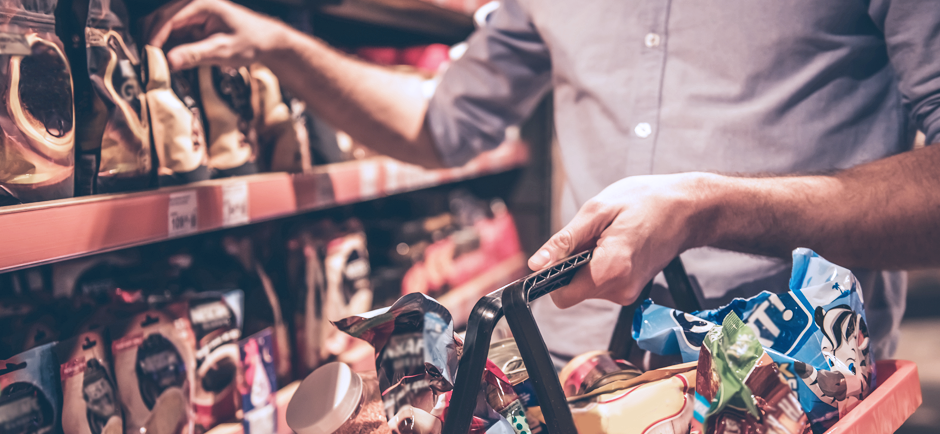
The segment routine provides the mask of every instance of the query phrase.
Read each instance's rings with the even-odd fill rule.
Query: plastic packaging
[[[196,343],[195,362],[196,367],[194,388],[192,397],[197,432],[205,431],[219,423],[234,418],[237,407],[241,398],[237,388],[236,375],[239,369],[241,360],[238,343],[240,338],[243,297],[242,291],[237,290],[226,293],[200,293],[189,298],[189,317]]]
[[[50,434],[56,432],[59,426],[60,402],[60,388],[56,377],[57,365],[53,349],[54,344],[50,343],[22,353],[4,361],[0,361],[0,432],[7,434]]]
[[[250,68],[250,75],[258,95],[257,125],[259,146],[259,162],[263,171],[303,172],[311,169],[309,138],[303,113],[305,107],[302,102],[286,98],[282,93],[278,79],[271,70],[261,64],[253,64]],[[298,104],[295,108],[290,106]]]
[[[203,66],[198,69],[199,91],[206,121],[206,129],[208,140],[209,167],[214,178],[252,174],[259,172],[256,162],[257,150],[257,133],[254,120],[255,116],[257,92],[253,90],[248,69],[214,66]]]
[[[4,18],[0,30],[0,35],[6,43],[0,48],[0,63],[4,66],[0,75],[7,89],[0,101],[0,188],[0,205],[6,205],[71,197],[74,191],[74,169],[75,121],[71,70],[61,42],[55,34],[55,0],[31,1],[5,1],[0,7],[0,13]]]
[[[117,383],[125,413],[125,432],[146,432],[150,434],[170,434],[189,433],[193,431],[190,395],[194,380],[195,362],[193,353],[195,345],[193,333],[188,318],[186,303],[177,303],[160,310],[150,310],[134,316],[131,320],[116,324],[111,329],[113,358]]]
[[[114,377],[108,350],[108,343],[99,331],[88,331],[66,341],[58,343],[55,348],[60,366],[63,408],[62,415],[62,425],[64,434],[123,434],[123,412]]]
[[[273,329],[268,328],[246,338],[239,343],[242,368],[242,382],[239,388],[241,396],[241,403],[244,434],[264,434],[277,432],[277,421],[276,394],[277,386],[275,370],[273,336]]]
[[[830,427],[870,392],[875,373],[860,285],[850,271],[829,262],[807,249],[794,250],[794,264],[788,293],[776,294],[765,292],[749,299],[737,299],[723,308],[687,314],[646,302],[642,305],[634,319],[633,335],[641,348],[659,354],[681,354],[685,361],[697,360],[700,346],[707,332],[732,311],[753,330],[761,344],[797,393],[802,407],[809,417],[814,432],[821,433]]]

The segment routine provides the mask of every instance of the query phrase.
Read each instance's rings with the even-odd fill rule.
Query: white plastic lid
[[[354,373],[347,364],[339,362],[333,362],[318,368],[304,379],[291,399],[286,412],[286,422],[291,429],[298,434],[331,434],[337,430],[352,417],[359,406],[362,394],[362,381],[358,374]]]

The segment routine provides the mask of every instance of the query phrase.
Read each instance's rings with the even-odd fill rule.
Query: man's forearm
[[[920,267],[940,265],[940,251],[937,247],[940,229],[940,145],[924,148],[859,166],[833,175],[751,178],[704,175],[699,190],[705,199],[707,211],[702,213],[700,243],[745,252],[787,258],[794,247],[809,247],[840,265],[879,269]]]
[[[271,36],[279,39],[270,51],[262,55],[262,60],[279,78],[284,86],[294,92],[319,116],[335,127],[346,132],[356,140],[379,152],[400,160],[429,167],[441,167],[441,160],[424,125],[427,102],[422,92],[423,80],[419,75],[404,73],[362,62],[336,51],[320,41],[296,31],[284,27]]]

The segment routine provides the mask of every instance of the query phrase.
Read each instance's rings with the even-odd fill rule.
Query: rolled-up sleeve
[[[940,3],[936,0],[873,0],[870,4],[870,15],[884,34],[891,63],[898,77],[900,90],[903,96],[903,102],[910,111],[911,119],[916,127],[926,134],[927,144],[940,143]]]
[[[523,121],[534,109],[551,84],[551,63],[548,49],[525,12],[516,0],[503,0],[500,7],[491,16],[487,25],[477,30],[469,39],[467,52],[449,67],[431,98],[426,116],[426,122],[442,160],[448,166],[462,165],[479,153],[496,147],[503,141],[505,128]]]

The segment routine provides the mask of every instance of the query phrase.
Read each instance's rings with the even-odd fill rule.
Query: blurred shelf
[[[362,46],[409,46],[436,43],[451,45],[464,41],[474,30],[473,18],[469,15],[443,8],[421,0],[343,0],[335,2],[323,2],[320,6],[315,8],[312,25],[314,34],[332,44],[345,47]]]
[[[177,187],[118,195],[104,195],[44,202],[0,208],[0,245],[6,246],[0,254],[0,272],[9,271],[81,256],[161,241],[173,238],[288,216],[309,211],[329,208],[502,172],[523,166],[528,160],[528,147],[520,142],[508,142],[459,168],[427,170],[384,157],[322,166],[303,174],[271,173],[209,181]],[[178,203],[181,198],[190,200],[193,218],[182,222],[183,228],[172,229],[174,215],[188,217],[186,207],[180,208]],[[177,204],[171,209],[171,195]]]

